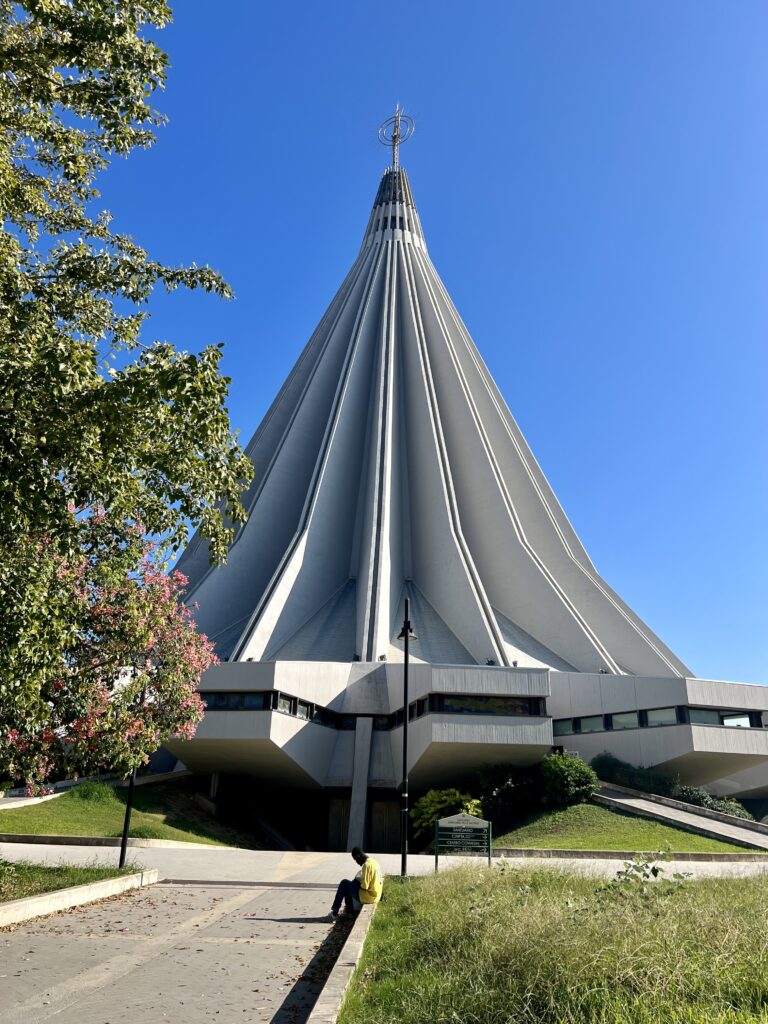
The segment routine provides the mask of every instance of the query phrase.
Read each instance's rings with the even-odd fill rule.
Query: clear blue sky
[[[171,119],[152,150],[115,163],[101,183],[116,222],[166,262],[208,262],[222,271],[238,295],[229,305],[206,296],[158,298],[148,333],[191,349],[224,340],[226,372],[232,377],[230,415],[245,441],[251,435],[355,256],[387,154],[376,142],[376,128],[399,100],[417,120],[416,134],[403,152],[433,259],[530,444],[599,571],[699,676],[768,683],[768,401],[768,59],[768,9],[763,0],[634,0],[544,0],[423,0],[394,9],[371,2],[267,4],[176,1],[175,24],[159,37],[171,58],[170,84],[158,103]]]

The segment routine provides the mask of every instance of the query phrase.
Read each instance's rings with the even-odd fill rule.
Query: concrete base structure
[[[485,764],[531,764],[557,745],[578,751],[586,760],[605,749],[634,764],[657,766],[702,785],[768,764],[767,688],[692,679],[690,670],[620,598],[594,568],[459,316],[430,259],[406,172],[394,166],[381,179],[358,257],[247,448],[256,473],[246,501],[250,518],[236,533],[226,565],[211,569],[204,541],[195,536],[178,565],[191,581],[188,596],[199,626],[214,641],[223,664],[207,673],[201,687],[209,711],[192,742],[174,741],[170,749],[194,771],[244,775],[276,787],[327,792],[348,817],[347,843],[364,841],[375,793],[390,807],[400,782],[403,721],[403,645],[399,637],[407,597],[417,638],[411,645],[409,768],[413,790],[467,782]]]

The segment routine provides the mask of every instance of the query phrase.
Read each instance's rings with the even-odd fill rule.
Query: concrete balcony
[[[339,734],[335,730],[272,710],[252,711],[208,711],[192,740],[173,739],[164,745],[194,772],[203,773],[213,772],[247,774],[278,785],[312,787],[324,785]]]
[[[409,772],[412,786],[419,789],[455,784],[471,778],[482,766],[502,763],[522,765],[536,764],[552,747],[552,726],[549,717],[525,716],[518,717],[444,714],[429,714],[409,723]],[[402,756],[402,726],[391,732],[392,754],[395,764],[400,765]]]
[[[657,768],[680,777],[682,783],[694,785],[703,785],[735,772],[763,763],[768,765],[768,729],[679,724],[651,728],[604,731],[558,737],[556,742],[576,751],[586,762],[604,751],[634,765]]]

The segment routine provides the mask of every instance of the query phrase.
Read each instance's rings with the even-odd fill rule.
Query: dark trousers
[[[342,900],[345,902],[345,909],[347,913],[352,913],[354,908],[352,902],[353,898],[359,900],[359,896],[360,886],[359,881],[343,879],[339,884],[332,906],[332,912],[338,912],[341,906]]]

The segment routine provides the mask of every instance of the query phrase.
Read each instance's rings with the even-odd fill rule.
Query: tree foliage
[[[412,821],[417,834],[431,831],[437,821],[444,817],[463,812],[478,817],[482,817],[480,802],[469,795],[453,788],[438,790],[430,790],[416,802],[411,812]]]
[[[146,343],[139,339],[148,300],[156,286],[201,288],[227,298],[231,292],[219,274],[206,267],[163,267],[126,235],[112,232],[109,213],[93,213],[98,194],[93,181],[112,156],[150,145],[162,117],[149,103],[154,91],[164,83],[167,56],[142,30],[163,27],[171,13],[162,0],[0,0],[0,212],[3,224],[0,240],[0,430],[1,542],[45,533],[74,547],[77,527],[65,510],[72,499],[80,509],[99,503],[119,517],[137,517],[175,548],[185,540],[188,520],[201,525],[215,559],[224,557],[230,533],[218,510],[222,502],[232,522],[244,520],[240,493],[251,467],[233,438],[224,402],[229,381],[219,375],[220,346],[194,356],[163,342]],[[117,370],[113,357],[126,350],[138,356]]]
[[[195,688],[203,671],[216,661],[210,642],[195,630],[191,611],[179,599],[186,581],[180,572],[167,574],[157,562],[154,545],[146,540],[137,526],[129,543],[117,539],[106,514],[98,511],[86,520],[90,543],[77,557],[62,558],[48,541],[38,541],[33,550],[17,549],[19,557],[35,565],[48,600],[52,623],[66,623],[66,631],[54,633],[41,648],[62,651],[64,656],[37,674],[42,684],[32,700],[0,702],[0,769],[12,779],[37,787],[53,774],[60,777],[108,771],[123,775],[145,760],[171,734],[191,735],[204,710]],[[67,607],[66,617],[55,614],[59,603]],[[15,625],[23,638],[24,613]],[[36,644],[21,645],[20,659],[27,647],[34,651]]]
[[[86,635],[100,635],[92,621],[83,626],[83,609],[67,579],[89,561],[89,588],[107,586],[95,577],[94,551],[98,552],[113,587],[125,586],[136,602],[142,589],[154,594],[159,583],[139,565],[127,566],[137,527],[158,539],[157,565],[185,541],[190,523],[202,531],[214,562],[224,559],[233,528],[246,519],[240,496],[253,471],[231,430],[225,403],[229,381],[219,373],[220,345],[194,354],[143,337],[148,302],[155,289],[198,288],[225,298],[232,293],[222,277],[207,266],[168,267],[155,260],[128,235],[113,231],[109,213],[99,211],[95,179],[113,158],[150,145],[163,118],[151,101],[165,81],[167,56],[152,38],[171,18],[164,0],[0,0],[0,572],[0,705],[13,708],[32,736],[44,717],[43,704],[55,700],[50,686],[76,667]],[[93,519],[108,513],[109,541],[93,535]],[[118,691],[127,703],[133,684]]]
[[[563,753],[545,757],[541,763],[545,801],[548,805],[563,807],[588,800],[599,789],[599,782],[596,772],[579,757]]]

